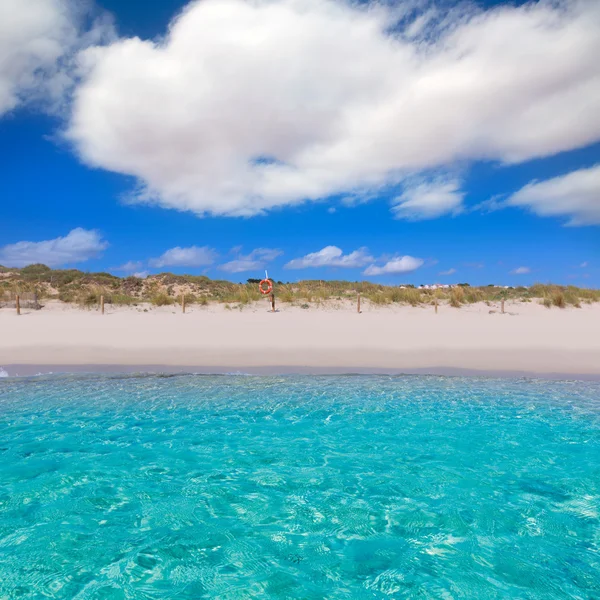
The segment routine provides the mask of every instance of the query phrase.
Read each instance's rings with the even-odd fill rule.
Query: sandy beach
[[[441,305],[437,315],[432,307],[391,306],[383,307],[363,303],[363,313],[357,314],[355,306],[341,302],[307,308],[282,304],[274,314],[264,302],[230,310],[219,304],[187,307],[185,315],[178,306],[107,307],[104,316],[95,308],[88,310],[57,302],[47,302],[42,311],[23,309],[20,317],[11,309],[0,309],[0,366],[10,374],[24,374],[46,369],[82,369],[185,368],[206,372],[245,370],[252,372],[320,372],[493,373],[600,377],[600,305],[585,305],[581,308],[548,309],[536,303],[506,303],[506,314],[500,314],[500,306],[478,303],[457,309]]]

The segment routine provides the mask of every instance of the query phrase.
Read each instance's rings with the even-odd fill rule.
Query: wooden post
[[[100,298],[101,315],[102,313],[103,315],[105,311],[104,306],[104,295],[101,295]]]
[[[435,312],[435,314],[438,314],[438,301],[437,296],[434,300]]]
[[[361,302],[360,293],[358,293],[357,296],[357,313],[361,314]]]
[[[17,315],[19,315],[21,314],[20,307],[20,296],[17,294],[15,298],[16,308]]]
[[[185,301],[185,296],[183,293],[182,296],[181,301],[182,313],[185,314],[185,310],[186,306]]]
[[[270,297],[271,299],[272,312],[276,312],[275,305],[275,296],[273,292]]]
[[[505,301],[503,298],[501,301],[501,314],[505,314]]]

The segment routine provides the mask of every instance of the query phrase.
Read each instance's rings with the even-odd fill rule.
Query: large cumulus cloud
[[[511,164],[583,146],[600,138],[600,4],[595,0],[558,0],[458,13],[433,29],[427,13],[398,25],[398,10],[378,5],[358,5],[339,0],[206,0],[191,3],[171,25],[167,37],[155,42],[132,37],[88,50],[79,58],[86,77],[78,88],[67,133],[83,160],[94,166],[134,176],[139,183],[131,199],[200,214],[251,216],[278,207],[340,194],[371,194],[384,186],[399,184],[406,176],[443,169],[458,162],[485,159]],[[396,216],[411,218],[409,202]],[[447,210],[457,211],[456,201]]]

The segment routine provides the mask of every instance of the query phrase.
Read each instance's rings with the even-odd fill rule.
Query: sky
[[[548,282],[600,288],[600,60],[600,3],[595,0],[503,2],[292,0],[85,0],[0,0],[0,265],[18,267],[40,262],[50,266],[140,276],[166,271],[240,281],[269,274],[274,280],[325,279],[367,280],[389,284],[454,283],[520,285]]]

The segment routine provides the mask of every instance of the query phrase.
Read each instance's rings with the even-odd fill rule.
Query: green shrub
[[[124,294],[113,294],[108,297],[109,302],[114,305],[121,306],[126,306],[135,304],[139,302],[137,298]]]
[[[151,303],[156,306],[162,306],[171,305],[174,303],[174,299],[169,296],[165,293],[158,293],[151,297]]]

